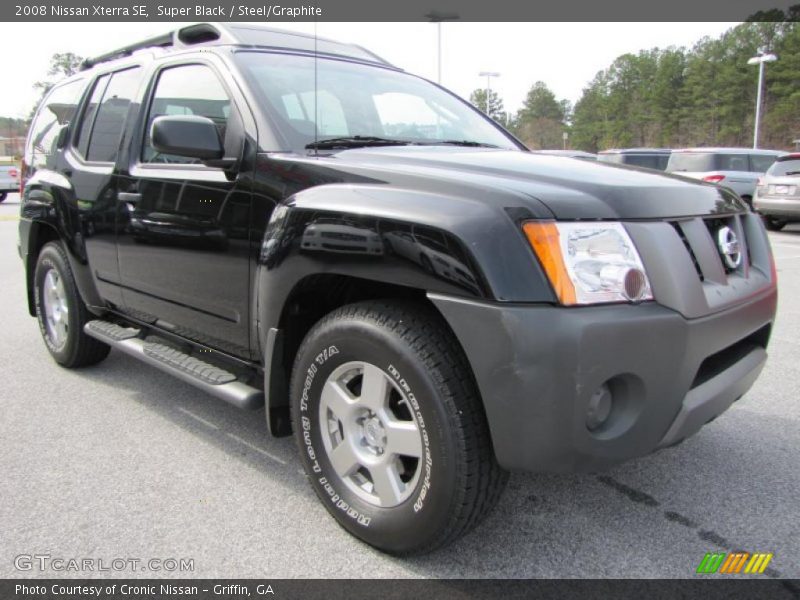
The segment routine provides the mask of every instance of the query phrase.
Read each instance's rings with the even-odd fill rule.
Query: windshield
[[[768,175],[773,176],[800,176],[800,158],[780,161],[774,163],[767,172]]]
[[[311,57],[246,51],[237,53],[237,60],[268,113],[294,151],[307,153],[306,146],[317,141],[336,138],[373,138],[368,145],[380,145],[386,141],[431,144],[443,142],[493,146],[518,150],[518,146],[478,112],[455,97],[424,80],[404,73],[382,68],[322,58]]]

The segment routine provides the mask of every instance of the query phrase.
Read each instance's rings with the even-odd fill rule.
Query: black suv
[[[750,388],[763,366],[777,300],[775,267],[762,223],[730,190],[630,168],[535,154],[470,105],[435,84],[401,71],[360,47],[250,26],[199,24],[90,60],[81,72],[56,86],[44,100],[31,126],[24,163],[19,249],[26,269],[29,308],[55,361],[67,368],[98,364],[113,347],[243,409],[264,407],[270,433],[295,436],[309,480],[325,506],[344,528],[374,546],[396,554],[423,552],[451,541],[478,523],[498,500],[510,470],[549,471],[595,470],[678,443],[724,411]]]

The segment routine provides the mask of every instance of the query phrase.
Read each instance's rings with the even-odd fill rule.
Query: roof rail
[[[151,48],[183,48],[203,44],[231,44],[254,47],[290,49],[327,55],[340,56],[365,62],[377,63],[385,66],[394,67],[390,63],[368,50],[360,46],[285,30],[265,28],[246,23],[219,24],[215,23],[199,23],[141,41],[83,61],[80,70],[89,69],[99,64],[132,55],[136,51]]]
[[[144,40],[95,57],[85,59],[80,66],[80,70],[87,70],[101,63],[106,62],[131,55],[135,51],[147,48],[160,47],[165,48],[173,45],[173,32],[167,33]]]

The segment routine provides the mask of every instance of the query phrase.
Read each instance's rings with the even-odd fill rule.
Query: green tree
[[[575,147],[591,151],[612,147],[649,146],[681,147],[698,145],[747,146],[752,143],[757,86],[758,68],[747,64],[748,59],[761,50],[775,52],[779,61],[767,65],[763,98],[760,143],[763,147],[788,148],[792,138],[800,137],[800,29],[796,21],[800,13],[799,4],[785,13],[768,11],[730,29],[716,38],[702,38],[690,49],[680,48],[652,49],[620,56],[587,85],[575,106],[571,119],[571,139]]]
[[[493,90],[489,90],[488,99],[487,104],[487,89],[479,88],[473,91],[470,96],[470,103],[481,110],[493,119],[501,124],[505,124],[506,120],[506,114],[504,108],[503,102],[498,93]]]
[[[537,81],[528,92],[522,107],[518,112],[514,120],[513,132],[529,147],[533,149],[542,149],[561,148],[563,143],[563,134],[567,129],[567,120],[571,110],[570,102],[563,100],[559,101],[554,94],[544,82]]]
[[[58,80],[68,77],[78,72],[80,66],[84,59],[81,57],[71,52],[57,53],[52,55],[49,68],[47,74],[48,79],[35,82],[33,87],[41,93],[36,103],[32,108],[29,114],[28,120],[31,120],[40,102]]]

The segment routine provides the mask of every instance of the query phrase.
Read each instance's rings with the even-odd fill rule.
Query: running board
[[[254,410],[264,405],[264,396],[263,391],[239,381],[234,374],[216,366],[161,343],[141,339],[139,329],[123,327],[106,321],[92,320],[83,327],[86,334],[142,361],[158,368],[214,396],[240,408]]]

